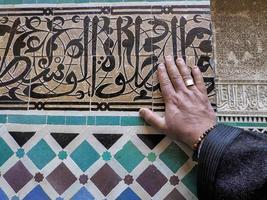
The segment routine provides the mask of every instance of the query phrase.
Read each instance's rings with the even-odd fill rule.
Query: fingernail
[[[199,67],[197,66],[193,66],[192,69],[197,69]]]
[[[141,108],[139,111],[139,114],[142,116],[144,116],[145,110]]]

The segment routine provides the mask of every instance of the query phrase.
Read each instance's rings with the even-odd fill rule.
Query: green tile
[[[73,0],[58,0],[58,3],[75,3],[77,1]]]
[[[176,144],[173,141],[159,156],[159,157],[168,167],[172,172],[176,173],[177,171],[189,158],[185,152]]]
[[[22,4],[23,2],[23,0],[5,0],[5,2],[4,0],[5,4],[11,4],[9,5],[16,4]]]
[[[39,4],[42,3],[43,4],[47,3],[50,4],[54,4],[58,3],[58,0],[37,0],[38,5]]]
[[[1,166],[12,156],[14,152],[12,150],[3,139],[4,138],[0,138],[0,156],[1,154],[0,159],[0,166]]]
[[[7,121],[7,115],[0,115],[0,123],[6,123]]]
[[[40,115],[8,115],[8,123],[12,123],[25,124],[46,124],[46,116]]]
[[[95,125],[96,124],[96,120],[95,116],[87,116],[87,125]]]
[[[267,127],[267,123],[263,123],[247,122],[220,122],[220,124],[223,124],[231,126],[242,127]]]
[[[96,125],[120,125],[120,116],[96,116]]]
[[[70,156],[75,163],[77,164],[80,169],[84,172],[93,164],[98,160],[100,156],[95,150],[87,141],[83,141],[71,154]]]
[[[121,150],[116,153],[114,157],[129,173],[133,171],[136,166],[143,160],[145,156],[142,154],[140,150],[138,150],[136,146],[130,141],[128,141],[123,147]]]
[[[183,184],[196,196],[197,196],[197,186],[196,188],[197,184],[197,166],[195,166],[182,180]]]
[[[48,116],[47,119],[47,124],[60,125],[64,125],[65,123],[65,116]]]
[[[23,4],[36,4],[37,2],[37,0],[23,0]]]
[[[41,169],[47,165],[56,155],[54,152],[46,142],[45,140],[41,139],[27,154],[27,155],[36,166],[39,169]]]
[[[75,3],[85,3],[92,2],[90,0],[75,0]]]
[[[121,125],[124,126],[143,126],[144,124],[144,122],[142,118],[141,117],[133,116],[122,116],[121,119]]]
[[[84,116],[66,116],[66,124],[69,125],[86,125],[86,117]]]

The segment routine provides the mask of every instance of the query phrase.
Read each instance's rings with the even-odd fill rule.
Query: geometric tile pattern
[[[77,126],[73,127],[69,126],[47,125],[43,126],[37,125],[8,124],[0,126],[0,139],[11,152],[15,152],[19,148],[24,150],[24,156],[18,157],[13,154],[6,160],[4,160],[0,170],[1,175],[0,180],[0,196],[2,199],[9,198],[16,196],[20,199],[45,199],[69,199],[80,200],[99,199],[120,200],[127,199],[131,200],[144,199],[172,199],[172,197],[179,197],[179,199],[196,199],[193,185],[195,176],[191,169],[194,171],[195,164],[190,157],[192,152],[182,144],[175,144],[167,137],[162,138],[161,134],[145,126],[109,126],[108,130],[100,126]],[[169,167],[167,162],[159,155],[165,155],[169,148],[175,151],[179,150],[178,157],[185,159],[179,165],[175,165],[175,172]],[[67,153],[63,160],[59,155],[63,148],[54,139],[59,137],[56,134],[62,135],[62,133],[70,134],[72,141],[65,145],[63,152]],[[27,138],[28,132],[36,133],[21,147],[10,134],[10,132],[19,132],[21,138],[25,134]],[[154,141],[155,135],[159,134],[161,139],[154,148],[146,144],[150,138],[146,137],[146,143],[137,134],[153,134],[152,140]],[[116,134],[118,134],[118,140],[107,148],[103,144],[103,138],[99,141],[94,135],[104,134],[110,137],[117,138]],[[181,157],[181,152],[187,156]],[[177,164],[177,158],[172,162]],[[64,138],[68,138],[65,134]]]

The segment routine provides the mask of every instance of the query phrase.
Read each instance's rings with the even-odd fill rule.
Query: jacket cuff
[[[205,138],[202,145],[199,157],[198,166],[197,184],[198,186],[198,195],[199,199],[213,199],[214,187],[217,169],[224,153],[227,148],[233,141],[242,131],[242,129],[232,127],[221,124],[218,124],[215,129],[212,130]]]

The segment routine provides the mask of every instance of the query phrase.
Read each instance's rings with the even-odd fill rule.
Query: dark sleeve
[[[210,133],[204,140],[201,147],[199,156],[197,184],[198,184],[198,196],[200,200],[223,200],[221,199],[230,200],[267,200],[267,135],[260,133],[244,131],[244,130],[220,124],[213,130]]]

